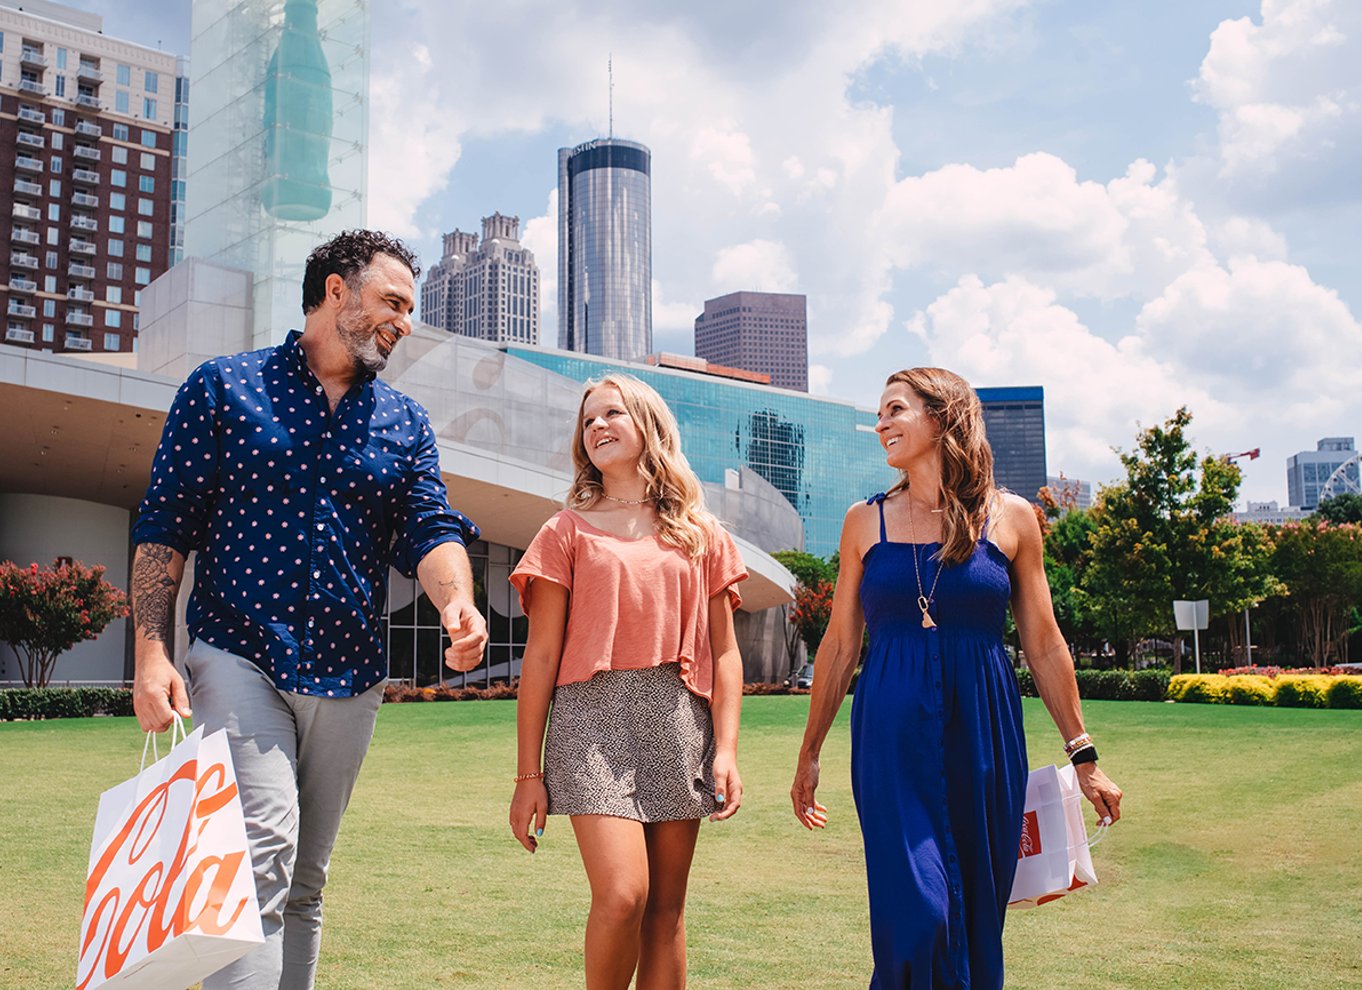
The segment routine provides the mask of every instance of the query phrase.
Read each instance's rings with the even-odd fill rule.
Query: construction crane
[[[1261,454],[1260,448],[1255,448],[1242,452],[1222,455],[1222,459],[1227,463],[1233,463],[1240,459],[1245,458],[1250,460],[1257,459]]]

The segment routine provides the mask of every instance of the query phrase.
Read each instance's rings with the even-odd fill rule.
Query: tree
[[[1314,514],[1318,519],[1335,524],[1349,523],[1362,524],[1362,494],[1350,493],[1343,493],[1324,500]]]
[[[1300,651],[1318,667],[1345,655],[1347,638],[1356,623],[1356,606],[1362,599],[1362,526],[1351,524],[1335,524],[1319,519],[1309,519],[1301,523],[1289,523],[1277,529],[1272,564],[1300,618]]]
[[[113,620],[129,615],[127,596],[103,579],[104,567],[58,562],[49,569],[40,569],[36,563],[25,569],[7,561],[0,564],[0,640],[8,643],[20,657],[23,680],[27,687],[46,687],[59,656],[80,641],[95,639]]]
[[[802,551],[786,550],[776,552],[771,555],[796,577],[797,583],[794,603],[786,610],[786,617],[789,625],[805,645],[808,658],[812,659],[825,632],[831,615],[831,607],[839,564],[839,555],[835,553],[826,559]],[[786,642],[792,671],[794,666],[797,644],[792,639]]]
[[[1127,479],[1102,489],[1092,512],[1091,554],[1075,596],[1078,608],[1117,648],[1120,661],[1128,660],[1131,644],[1138,638],[1171,632],[1173,599],[1209,599],[1212,615],[1238,611],[1275,593],[1279,587],[1268,568],[1272,544],[1262,527],[1234,524],[1231,514],[1242,475],[1235,465],[1212,455],[1197,456],[1185,435],[1193,417],[1185,406],[1162,425],[1143,430],[1138,436],[1136,451],[1120,453]]]

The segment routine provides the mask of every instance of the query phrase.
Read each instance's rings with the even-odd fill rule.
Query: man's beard
[[[388,358],[379,348],[376,339],[376,328],[368,323],[360,307],[348,307],[338,315],[336,326],[338,336],[353,360],[358,371],[376,374],[385,368]],[[392,336],[397,340],[397,334],[393,331]]]

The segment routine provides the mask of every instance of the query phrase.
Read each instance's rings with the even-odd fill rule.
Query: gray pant
[[[265,944],[202,982],[204,990],[311,990],[314,984],[322,921],[322,893],[332,848],[372,734],[383,691],[381,684],[354,698],[322,698],[279,692],[256,664],[200,641],[193,643],[185,662],[195,723],[207,731],[227,730],[241,796],[260,906]]]

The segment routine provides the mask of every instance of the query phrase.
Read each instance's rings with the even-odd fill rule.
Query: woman
[[[943,369],[919,368],[892,374],[882,392],[876,429],[888,463],[902,475],[895,487],[847,510],[840,545],[840,570],[829,626],[819,649],[810,712],[791,795],[796,816],[808,829],[824,827],[828,810],[816,801],[821,746],[850,683],[868,623],[871,643],[856,687],[852,713],[852,784],[863,833],[868,876],[874,990],[1003,987],[1002,928],[1017,858],[1028,766],[1018,688],[1001,640],[1008,600],[1035,683],[1077,770],[1079,785],[1104,822],[1119,820],[1121,792],[1096,766],[1096,749],[1085,732],[1071,659],[1053,616],[1038,521],[1025,499],[995,490],[980,403],[965,380]]]
[[[639,989],[684,987],[686,965],[683,913],[688,875],[701,818],[719,821],[737,812],[743,792],[735,758],[743,675],[733,627],[733,609],[741,602],[735,584],[748,576],[732,540],[704,507],[702,491],[680,448],[677,423],[654,390],[628,375],[612,375],[586,385],[573,438],[574,477],[566,508],[544,524],[511,577],[530,621],[518,700],[518,768],[509,821],[516,838],[532,853],[549,813],[570,816],[592,891],[584,945],[587,990],[626,989],[637,969]]]

